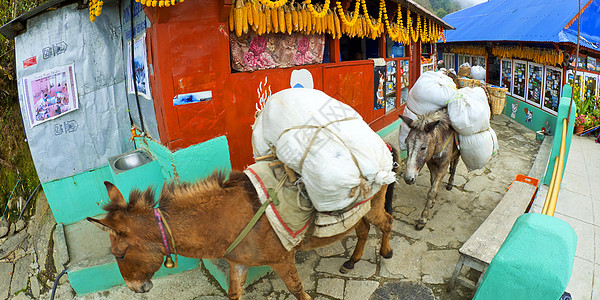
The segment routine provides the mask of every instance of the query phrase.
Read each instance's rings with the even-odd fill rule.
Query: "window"
[[[542,108],[547,111],[555,115],[557,114],[559,101],[561,96],[562,84],[562,70],[556,67],[546,66],[545,71],[545,83],[543,100],[543,104]]]
[[[512,60],[508,59],[502,59],[501,61],[500,78],[500,83],[499,85],[503,87],[508,88],[508,94],[512,93],[512,72],[513,74],[512,65]]]
[[[513,74],[513,80],[512,93],[514,97],[523,100],[525,97],[526,84],[527,76],[527,62],[519,60],[513,60],[514,65]]]
[[[346,36],[340,37],[340,48],[341,60],[344,61],[365,60],[371,58],[375,58],[379,57],[379,39],[373,40],[365,38],[364,39],[358,38],[351,38]]]
[[[443,53],[442,58],[447,69],[455,69],[456,71],[455,60],[454,62],[455,54],[453,53]]]
[[[527,90],[527,94],[526,101],[535,106],[540,107],[542,95],[543,71],[543,65],[538,63],[528,62]]]

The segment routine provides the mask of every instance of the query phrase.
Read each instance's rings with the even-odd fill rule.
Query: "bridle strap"
[[[178,259],[176,247],[173,235],[171,230],[162,213],[159,208],[154,208],[154,215],[157,221],[160,230],[163,243],[167,253],[167,257],[170,257],[171,253],[175,254],[175,268],[177,268],[178,263]],[[164,228],[171,237],[171,244],[173,248],[173,252],[171,252],[168,244],[166,235]],[[163,225],[164,223],[164,227],[163,229]]]

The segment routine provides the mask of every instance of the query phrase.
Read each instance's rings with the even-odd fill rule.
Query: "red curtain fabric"
[[[284,68],[304,65],[321,63],[323,59],[325,39],[324,35],[306,35],[295,33],[290,35],[281,33],[275,34],[266,34],[259,36],[252,32],[238,37],[234,34],[230,34],[230,43],[232,68],[237,71],[246,72],[274,68]]]

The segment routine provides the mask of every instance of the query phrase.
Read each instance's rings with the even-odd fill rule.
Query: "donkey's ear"
[[[117,233],[115,229],[108,225],[105,219],[97,219],[89,217],[88,217],[85,219],[99,227],[101,229],[110,233],[111,234],[116,235]]]
[[[426,132],[430,132],[440,123],[439,119],[438,121],[428,123],[428,124],[424,126],[424,131]]]
[[[413,120],[410,118],[406,116],[400,115],[399,116],[402,120],[402,121],[406,123],[409,128],[413,128],[413,125],[412,127]]]
[[[104,185],[106,186],[107,192],[112,203],[119,206],[124,207],[127,205],[123,196],[116,186],[111,183],[105,180]]]

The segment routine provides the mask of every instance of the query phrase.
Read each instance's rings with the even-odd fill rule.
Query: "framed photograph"
[[[582,99],[583,103],[581,107],[583,108],[584,112],[587,111],[592,111],[596,107],[597,103],[597,93],[598,79],[598,75],[586,72],[584,75],[583,90]]]
[[[135,70],[132,70],[131,46],[131,41],[128,42],[128,94],[135,94],[135,89],[136,87],[138,95],[145,97],[147,99],[151,99],[148,69],[146,45],[146,33],[134,40],[134,53],[135,57],[133,61],[135,65]],[[134,86],[134,80],[135,82],[135,88]]]
[[[22,78],[25,102],[30,128],[47,121],[51,120],[78,109],[78,96],[76,86],[74,71],[74,64],[56,68],[40,72]]]
[[[513,67],[512,94],[516,99],[524,100],[526,91],[527,67],[527,62],[520,60],[513,60]]]
[[[405,104],[408,96],[410,82],[409,81],[409,61],[410,60],[406,59],[404,60],[400,60],[399,62],[399,66],[400,66],[398,71],[400,76],[399,75],[400,81],[400,105]]]
[[[386,62],[386,75],[385,102],[386,104],[385,109],[385,113],[395,110],[397,107],[397,74],[398,76],[397,67],[397,61],[393,60]]]
[[[500,81],[500,86],[504,87],[508,89],[508,93],[511,94],[512,92],[512,78],[513,68],[512,60],[508,59],[503,59],[501,60]]]
[[[527,102],[537,107],[541,107],[541,102],[543,90],[543,78],[544,66],[538,63],[528,62],[528,68],[526,102]]]
[[[544,91],[542,109],[554,115],[557,115],[558,107],[561,96],[562,90],[562,83],[563,73],[562,69],[550,66],[546,66],[544,76]]]

